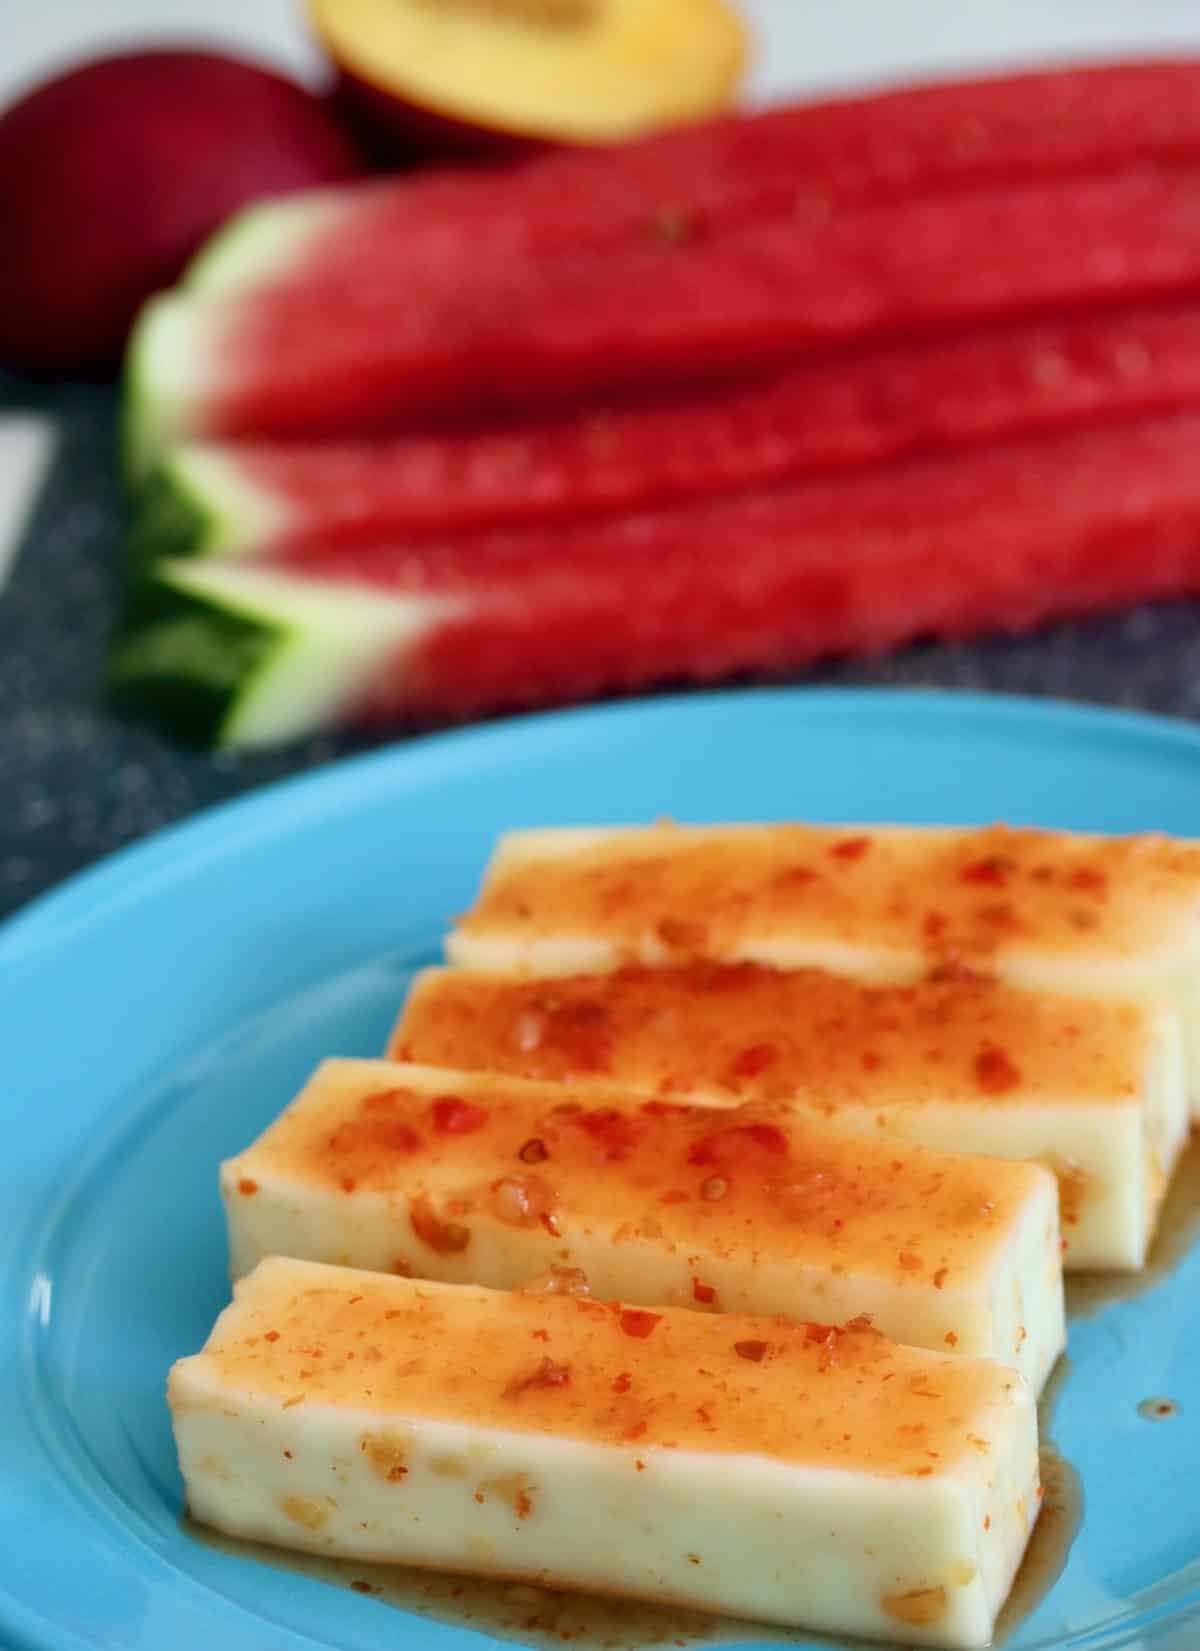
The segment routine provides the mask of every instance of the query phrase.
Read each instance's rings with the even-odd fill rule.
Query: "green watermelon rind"
[[[192,744],[217,748],[230,745],[238,714],[273,659],[288,642],[288,627],[267,617],[178,586],[169,574],[149,574],[131,582],[107,662],[106,689],[116,707],[144,714]]]
[[[196,743],[218,748],[258,748],[292,741],[351,721],[382,675],[401,680],[406,657],[446,618],[462,609],[462,600],[369,586],[315,569],[306,573],[226,558],[203,560],[177,558],[160,562],[132,582],[110,655],[107,676],[108,691],[117,704],[139,710]]]
[[[192,436],[202,434],[211,401],[220,397],[223,372],[220,353],[221,321],[225,309],[219,301],[207,302],[173,290],[158,294],[144,306],[135,323],[126,354],[120,427],[120,465],[126,485],[133,494],[139,492],[165,452]]]
[[[256,558],[266,554],[285,532],[291,516],[285,499],[253,481],[238,449],[217,444],[193,443],[168,451],[158,462],[139,491],[127,544],[127,565],[134,570],[176,558]]]
[[[118,431],[118,464],[121,477],[127,491],[136,494],[145,478],[147,460],[142,456],[149,449],[148,428],[153,419],[146,392],[147,352],[147,311],[145,307],[135,322],[127,348],[123,371]]]
[[[193,488],[185,467],[170,454],[156,466],[140,490],[125,547],[127,568],[133,575],[163,559],[198,557],[219,554],[224,535],[222,522],[211,502]]]
[[[189,368],[194,366],[198,376],[205,367],[199,334],[195,340],[187,337],[184,307],[172,291],[152,298],[142,309],[131,332],[124,367],[119,432],[119,465],[126,488],[136,495],[144,485],[161,453],[179,437],[170,416],[169,376],[163,372],[164,364],[182,353]]]

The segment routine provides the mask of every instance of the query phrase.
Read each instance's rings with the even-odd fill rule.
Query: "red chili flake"
[[[1107,889],[1108,879],[1105,873],[1095,868],[1085,866],[1074,871],[1069,880],[1069,886],[1074,889],[1087,892],[1100,893]]]
[[[451,1095],[438,1098],[432,1104],[432,1127],[436,1132],[444,1134],[465,1134],[475,1132],[485,1125],[489,1116],[487,1109],[456,1096]]]
[[[417,1131],[407,1124],[397,1121],[388,1123],[373,1133],[373,1139],[390,1150],[398,1153],[411,1154],[421,1149],[423,1142]]]
[[[518,1491],[515,1504],[515,1510],[519,1519],[524,1519],[532,1512],[533,1503],[527,1492],[523,1489]]]
[[[348,1193],[352,1193],[357,1188],[357,1180],[352,1177],[346,1176],[341,1178],[340,1183],[342,1190]]]
[[[690,1201],[690,1195],[679,1189],[669,1189],[660,1196],[659,1202],[665,1205],[675,1205]]]
[[[1001,1094],[1009,1092],[1021,1083],[1021,1072],[1004,1050],[996,1045],[985,1044],[974,1061],[977,1086],[987,1094]]]
[[[645,1420],[641,1420],[631,1425],[625,1432],[624,1438],[628,1440],[633,1440],[641,1437],[646,1433],[648,1424]]]
[[[657,1117],[672,1116],[688,1109],[669,1102],[653,1099],[642,1104],[641,1111],[647,1115]]]
[[[531,1333],[531,1339],[537,1339],[543,1342],[549,1342],[550,1337],[548,1331],[544,1329],[537,1329]]]
[[[868,851],[871,845],[871,840],[869,836],[859,836],[840,840],[832,846],[829,852],[835,858],[846,861],[855,861],[862,858]]]
[[[964,867],[960,873],[960,881],[973,884],[1000,887],[1005,886],[1010,875],[1015,869],[1015,862],[1003,856],[990,856],[971,863]]]
[[[712,1132],[695,1143],[689,1153],[688,1163],[702,1165],[719,1163],[738,1153],[740,1149],[748,1147],[771,1156],[786,1156],[789,1150],[789,1141],[785,1133],[775,1125],[758,1123],[749,1125],[738,1125]]]
[[[469,1228],[461,1224],[446,1222],[436,1215],[427,1197],[421,1196],[410,1199],[409,1212],[410,1223],[416,1236],[438,1254],[460,1253],[466,1250],[470,1242],[471,1236]]]
[[[708,941],[708,928],[704,923],[692,920],[669,918],[661,919],[656,927],[658,938],[667,948],[688,952],[702,952]]]
[[[661,1320],[662,1315],[636,1309],[625,1308],[620,1312],[620,1328],[626,1335],[638,1339],[647,1339]]]
[[[254,1180],[250,1178],[241,1178],[238,1183],[238,1192],[244,1196],[252,1196],[258,1192],[259,1188],[259,1184]]]
[[[822,1373],[829,1369],[836,1361],[839,1343],[845,1332],[840,1327],[809,1324],[806,1327],[806,1339],[819,1345],[820,1350],[817,1361],[817,1369]],[[858,1320],[845,1328],[857,1327]],[[865,1327],[870,1328],[868,1319]]]
[[[701,1405],[696,1407],[695,1413],[698,1419],[703,1423],[707,1425],[711,1423],[712,1419],[711,1414],[706,1405]]]
[[[615,1379],[612,1384],[612,1391],[619,1394],[623,1394],[629,1391],[631,1384],[631,1376],[629,1372],[621,1372]]]
[[[607,1161],[620,1161],[628,1158],[637,1142],[640,1133],[636,1120],[611,1107],[578,1113],[571,1121],[601,1148]]]
[[[536,1389],[555,1389],[570,1386],[570,1372],[567,1366],[558,1364],[546,1355],[534,1371],[510,1380],[502,1392],[505,1399],[515,1398],[528,1391]]]
[[[270,1342],[274,1342],[280,1339],[280,1333],[276,1330],[270,1330],[264,1334],[264,1340]]]
[[[983,1523],[983,1530],[990,1530],[992,1521],[990,1514],[985,1516]]]
[[[816,880],[818,872],[807,866],[798,865],[790,867],[785,867],[776,873],[773,880],[777,887],[802,886]]]
[[[544,1162],[550,1155],[545,1143],[539,1138],[530,1138],[520,1149],[518,1155],[519,1159],[528,1164]]]
[[[948,925],[948,918],[943,914],[936,911],[926,912],[922,925],[923,934],[929,941],[937,941],[943,936]]]
[[[741,1358],[753,1362],[762,1362],[768,1350],[768,1342],[761,1340],[743,1340],[735,1343],[734,1348],[735,1354]]]
[[[877,1052],[871,1051],[865,1051],[861,1058],[861,1065],[865,1071],[875,1071],[881,1066],[882,1062],[881,1056]]]
[[[776,1063],[779,1058],[779,1051],[776,1045],[769,1043],[763,1043],[746,1047],[733,1061],[730,1068],[730,1075],[735,1078],[751,1078],[758,1075]]]
[[[943,1266],[936,1270],[932,1277],[932,1281],[935,1287],[940,1290],[944,1287],[945,1280],[948,1275],[948,1268]]]
[[[1014,928],[1019,926],[1019,921],[1011,904],[1007,902],[979,907],[976,913],[976,921],[998,928]]]
[[[698,1302],[706,1305],[713,1303],[716,1297],[716,1291],[714,1287],[697,1279],[693,1278],[692,1285],[693,1298]]]
[[[285,1448],[282,1453],[285,1459],[292,1460],[294,1459],[294,1453],[289,1449]]]
[[[921,1257],[913,1252],[901,1251],[898,1256],[899,1265],[904,1271],[920,1271],[924,1265]]]

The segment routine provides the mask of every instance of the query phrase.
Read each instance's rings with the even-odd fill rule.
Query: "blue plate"
[[[9,1064],[0,1104],[6,1244],[0,1280],[0,1408],[5,1419],[0,1495],[0,1636],[7,1647],[231,1651],[315,1647],[445,1651],[577,1631],[576,1644],[696,1641],[707,1625],[636,1610],[533,1600],[524,1594],[270,1561],[206,1543],[181,1524],[181,1494],[162,1389],[170,1361],[201,1344],[228,1288],[215,1172],[218,1158],[249,1142],[324,1055],[378,1052],[412,969],[434,957],[447,920],[470,899],[493,837],[505,827],[539,823],[794,817],[837,820],[1008,821],[1122,832],[1147,828],[1200,836],[1200,737],[1190,729],[1142,718],[1042,704],[926,694],[775,691],[635,703],[501,724],[383,752],[271,790],[171,831],[84,876],[0,931],[0,1045]],[[1012,1651],[1196,1651],[1200,1632],[1200,1256],[1186,1256],[1141,1294],[1092,1304],[1072,1325],[1070,1364],[1052,1423],[1055,1442],[1082,1477],[1087,1511],[1062,1578],[1013,1634]],[[1143,1399],[1173,1399],[1179,1412],[1156,1426],[1138,1413]],[[733,1629],[736,1644],[767,1644],[762,1629]]]

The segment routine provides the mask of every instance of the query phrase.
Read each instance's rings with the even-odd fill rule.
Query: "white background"
[[[757,27],[759,51],[753,89],[760,95],[934,69],[965,67],[1031,58],[1147,52],[1170,47],[1200,49],[1200,0],[743,0],[743,8]],[[168,39],[232,43],[311,76],[319,65],[304,26],[300,0],[0,0],[0,104],[35,77],[101,47]]]

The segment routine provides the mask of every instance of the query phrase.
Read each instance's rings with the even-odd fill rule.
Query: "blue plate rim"
[[[323,817],[361,801],[367,790],[383,789],[412,763],[454,761],[460,753],[553,737],[560,729],[672,716],[685,707],[723,712],[777,702],[812,704],[820,713],[868,714],[900,703],[926,717],[984,720],[993,724],[1033,719],[1049,731],[1064,730],[1187,746],[1200,758],[1200,726],[1185,718],[1058,697],[922,687],[815,687],[783,685],[640,697],[518,715],[417,736],[370,751],[341,757],[304,772],[280,778],[208,807],[127,844],[68,877],[0,922],[0,958],[57,943],[69,929],[100,918],[118,899],[135,893],[152,876],[165,888],[185,878],[207,857],[223,858],[254,837],[278,833],[281,802],[301,805],[287,819]]]

